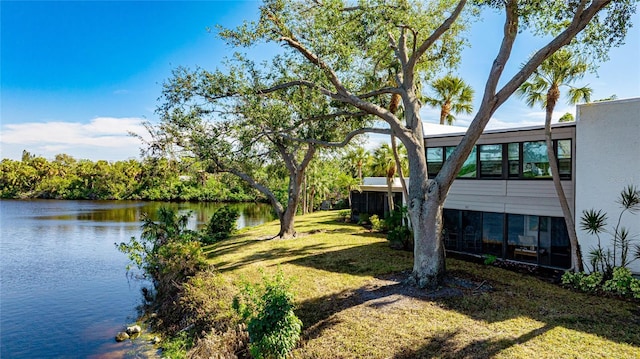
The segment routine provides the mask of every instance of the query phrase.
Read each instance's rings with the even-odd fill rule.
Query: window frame
[[[545,143],[544,139],[534,141],[526,141],[478,144],[474,146],[475,156],[475,176],[471,177],[462,177],[458,175],[455,179],[472,179],[495,180],[552,180],[552,176],[547,176],[525,177],[524,172],[525,168],[524,163],[524,144],[529,143],[540,142]],[[554,147],[555,159],[556,163],[560,169],[561,160],[569,162],[568,172],[560,173],[560,180],[571,180],[573,176],[574,156],[573,138],[560,138],[552,141]],[[487,175],[482,173],[482,163],[481,158],[482,146],[502,146],[502,170],[501,175]],[[434,146],[425,148],[427,163],[427,167],[430,179],[438,175],[439,171],[447,160],[449,155],[447,150],[457,146]],[[512,175],[510,165],[517,160],[509,159],[509,148],[516,144],[518,148],[518,173]],[[429,149],[439,149],[441,154],[442,162],[429,161]],[[564,158],[559,158],[560,148],[560,144],[564,141],[568,141],[568,157]],[[429,170],[435,165],[439,165],[438,172],[433,172]],[[549,164],[544,171],[549,171]],[[472,151],[470,158],[474,153]],[[565,163],[565,170],[567,168]]]

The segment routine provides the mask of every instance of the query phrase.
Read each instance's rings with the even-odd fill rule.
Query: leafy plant
[[[179,216],[174,210],[167,208],[161,208],[158,212],[159,221],[153,221],[148,217],[144,218],[140,239],[133,238],[127,243],[116,244],[118,250],[128,255],[134,265],[143,271],[143,276],[151,280],[155,290],[155,295],[147,289],[143,290],[145,297],[156,312],[160,329],[173,335],[183,328],[183,318],[181,310],[176,308],[176,304],[183,293],[185,284],[193,277],[209,267],[200,245],[198,233],[187,229],[188,214]]]
[[[370,223],[371,221],[372,228],[374,231],[383,232],[387,230],[387,228],[385,220],[381,219],[380,219],[378,215],[372,215],[369,219]]]
[[[640,259],[640,245],[635,245],[635,251],[630,259],[630,251],[632,247],[633,237],[627,228],[622,225],[623,216],[625,213],[636,214],[640,209],[640,191],[635,185],[629,185],[621,191],[620,195],[616,202],[621,205],[622,210],[619,215],[616,223],[612,230],[607,230],[607,214],[599,210],[592,209],[583,211],[580,223],[581,229],[592,235],[597,236],[597,246],[590,251],[589,259],[594,271],[600,271],[604,274],[606,278],[611,278],[615,267],[626,267],[635,260]],[[604,233],[611,235],[612,249],[603,247],[601,236]]]
[[[497,259],[498,258],[494,255],[486,255],[484,260],[484,264],[487,265],[491,265],[495,263]]]
[[[338,216],[341,222],[347,222],[349,219],[351,215],[351,211],[350,209],[347,209],[343,210],[339,210],[338,212]]]
[[[193,337],[186,332],[180,332],[179,334],[163,342],[162,347],[163,348],[162,355],[163,358],[172,359],[182,359],[186,358],[186,350],[193,346]]]
[[[385,220],[385,223],[388,231],[387,238],[393,248],[408,250],[413,250],[413,234],[408,225],[407,218],[407,207],[404,206],[393,210]]]
[[[294,313],[293,296],[289,290],[290,285],[285,279],[280,270],[272,279],[264,277],[262,285],[255,285],[247,284],[239,297],[234,300],[234,306],[246,321],[250,340],[250,352],[253,357],[259,359],[286,358],[288,354],[295,346],[300,338],[302,323]]]
[[[236,230],[236,222],[240,215],[238,210],[229,206],[225,206],[215,211],[207,225],[205,233],[202,238],[202,242],[206,244],[211,244],[227,238]]]
[[[631,293],[631,283],[634,278],[633,277],[630,270],[627,268],[621,267],[617,267],[613,270],[613,274],[611,279],[605,281],[603,285],[603,290],[605,291],[624,296]]]
[[[360,213],[358,219],[358,224],[360,225],[369,224],[370,222],[370,215],[366,213]]]

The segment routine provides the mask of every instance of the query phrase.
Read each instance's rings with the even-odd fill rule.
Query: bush
[[[246,285],[242,293],[234,302],[234,306],[243,317],[248,321],[247,328],[249,333],[250,343],[249,349],[252,356],[257,359],[264,358],[286,358],[288,354],[295,346],[300,338],[302,323],[295,314],[293,310],[293,296],[289,290],[289,285],[280,271],[273,279],[263,278],[263,285]]]
[[[239,217],[239,212],[237,209],[226,206],[217,210],[212,216],[206,228],[206,231],[202,238],[203,243],[207,244],[211,244],[227,238],[236,230],[236,222]]]
[[[630,270],[626,268],[622,267],[614,267],[612,278],[604,282],[603,287],[604,291],[624,296],[631,294],[631,283],[634,278],[633,277]]]
[[[413,235],[410,229],[406,226],[402,226],[388,231],[387,238],[388,239],[392,248],[407,250],[413,250]]]
[[[374,231],[383,232],[387,230],[385,220],[379,219],[378,215],[372,215],[369,219],[370,223],[371,221],[372,228]]]
[[[386,227],[388,231],[387,238],[389,241],[392,248],[407,250],[413,250],[413,234],[409,227],[406,224],[407,207],[395,208],[385,220]]]
[[[348,222],[350,219],[351,214],[351,210],[350,209],[347,209],[343,210],[339,210],[338,213],[339,220],[342,222]]]
[[[367,213],[360,213],[358,217],[358,221],[357,224],[359,225],[363,225],[370,224],[370,215]]]

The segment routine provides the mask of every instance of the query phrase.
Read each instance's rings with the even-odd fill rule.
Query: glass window
[[[538,254],[538,239],[539,223],[537,216],[530,216],[524,215],[508,214],[508,231],[507,258],[521,261],[532,262],[537,262]]]
[[[491,254],[501,258],[502,256],[502,247],[504,234],[504,214],[498,213],[493,213],[483,212],[483,228],[482,233],[483,253]]]
[[[549,164],[546,143],[543,141],[538,141],[534,142],[523,142],[523,177],[528,178],[550,178]]]
[[[474,211],[462,211],[461,219],[462,239],[462,250],[466,252],[475,253],[480,253],[482,248],[482,240],[481,236],[482,232],[482,213]]]
[[[476,178],[476,148],[475,145],[470,154],[464,163],[457,177],[460,178]],[[455,149],[455,146],[448,146],[445,148],[446,158],[449,158]]]
[[[477,156],[476,151],[475,145],[468,157],[465,161],[458,175],[459,178],[476,178],[477,173],[476,168],[477,164],[476,163]]]
[[[479,145],[480,171],[480,177],[502,177],[502,144],[496,144],[494,145]]]
[[[550,265],[550,244],[551,238],[550,217],[539,217],[539,229],[538,252],[538,264],[545,265]]]
[[[570,253],[570,244],[567,230],[564,218],[551,217],[551,234],[550,257],[550,264],[555,267],[565,268],[569,268],[571,264]]]
[[[443,235],[445,243],[445,248],[448,250],[458,250],[462,247],[458,240],[462,237],[459,234],[460,230],[460,226],[459,222],[460,212],[459,210],[451,209],[443,209]]]
[[[518,177],[520,173],[520,167],[519,169],[520,159],[520,143],[508,143],[508,159],[509,177]]]
[[[566,178],[571,176],[571,170],[572,166],[571,161],[571,139],[565,140],[557,140],[557,147],[556,154],[557,152],[559,170],[560,176]]]
[[[443,152],[443,148],[439,147],[435,147],[433,148],[427,148],[426,152],[427,156],[427,161],[428,173],[430,177],[436,176],[442,167],[444,159]]]

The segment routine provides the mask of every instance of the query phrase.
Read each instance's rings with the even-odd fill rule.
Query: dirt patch
[[[442,285],[435,290],[429,290],[423,289],[407,284],[406,280],[409,276],[410,272],[404,272],[373,279],[364,286],[354,291],[352,295],[356,301],[377,308],[410,307],[417,306],[416,300],[420,301],[454,297],[458,297],[466,295],[474,295],[494,290],[486,281],[478,282],[464,278],[448,275],[444,280]]]

